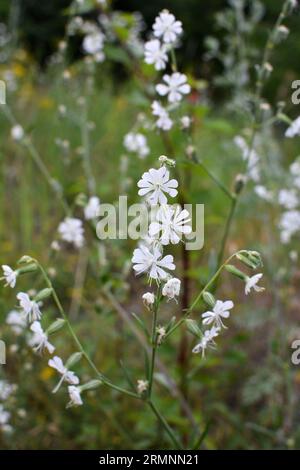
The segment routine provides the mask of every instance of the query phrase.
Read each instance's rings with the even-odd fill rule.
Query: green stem
[[[76,345],[86,360],[97,376],[103,383],[109,387],[127,395],[137,399],[141,399],[139,395],[122,388],[114,384],[108,379],[99,371],[94,363],[85,350],[73,329],[64,310],[53,286],[46,272],[42,266],[35,260],[38,266],[47,285],[52,291],[52,296],[55,303],[61,315],[65,321],[69,331]]]
[[[172,441],[176,448],[182,450],[183,448],[181,444],[177,438],[174,434],[173,431],[169,425],[166,420],[157,408],[155,404],[150,400],[149,399],[148,403],[151,409],[156,416],[159,421],[160,422]]]
[[[81,131],[83,147],[84,150],[83,155],[83,165],[87,181],[88,190],[90,194],[95,194],[96,190],[96,182],[94,177],[91,163],[90,152],[90,142],[88,124],[88,118],[87,105],[85,101],[83,108],[83,114],[81,124]]]
[[[159,307],[160,299],[160,293],[158,289],[156,302],[153,311],[152,327],[151,344],[152,349],[151,358],[149,377],[148,382],[149,382],[148,393],[148,397],[151,398],[153,382],[154,371],[155,365],[155,361],[157,345],[157,331],[156,333],[157,325],[157,316]]]
[[[231,204],[230,210],[226,221],[223,237],[222,238],[220,250],[218,255],[217,266],[221,264],[223,259],[226,246],[228,237],[235,213],[237,202],[237,196],[232,199]]]

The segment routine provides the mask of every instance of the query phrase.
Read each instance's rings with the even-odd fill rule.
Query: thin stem
[[[29,136],[25,135],[22,140],[23,145],[25,146],[32,159],[49,186],[59,200],[67,216],[70,212],[70,209],[63,195],[61,185],[50,174],[48,169],[41,158],[37,150],[30,140]],[[5,115],[8,120],[13,126],[18,125],[18,123],[11,111],[9,107],[6,105],[2,107],[2,109]]]
[[[207,174],[215,183],[226,195],[228,197],[232,200],[234,199],[234,196],[232,194],[220,180],[211,172],[201,160],[197,159],[195,161],[196,165],[197,164],[202,167],[202,168]]]
[[[85,350],[73,329],[63,308],[61,303],[51,282],[47,274],[42,266],[35,260],[48,287],[52,289],[52,296],[55,303],[61,315],[65,321],[69,331],[75,343],[79,350],[85,358],[88,363],[95,373],[103,383],[111,388],[134,398],[140,399],[139,395],[122,388],[114,384],[108,379],[99,371],[94,363]]]
[[[90,152],[90,142],[88,124],[87,120],[88,120],[87,104],[88,103],[84,102],[83,109],[83,114],[81,122],[81,133],[84,152],[83,153],[83,165],[87,181],[88,188],[89,194],[95,194],[96,188],[96,182],[94,177],[91,163]]]
[[[155,304],[153,311],[152,327],[151,342],[152,351],[151,354],[151,359],[149,376],[148,383],[149,381],[148,393],[148,397],[151,398],[153,382],[154,371],[155,365],[155,359],[157,347],[157,331],[156,333],[157,325],[157,318],[160,300],[160,291],[158,288],[157,296]]]
[[[182,450],[183,448],[181,444],[175,435],[173,431],[169,425],[166,420],[156,406],[150,399],[148,403],[151,409],[156,416],[159,421],[160,422],[172,441],[176,448]]]
[[[226,259],[226,260],[219,268],[196,297],[191,305],[186,311],[184,315],[168,332],[165,337],[165,339],[169,337],[186,320],[197,304],[200,300],[205,291],[211,286],[218,277],[225,266],[229,263],[232,258],[236,256],[239,252],[236,252]]]
[[[231,204],[230,210],[226,221],[224,233],[222,238],[220,250],[218,255],[217,266],[219,266],[222,262],[224,255],[225,250],[230,230],[235,213],[237,202],[237,197],[236,197],[232,199]]]

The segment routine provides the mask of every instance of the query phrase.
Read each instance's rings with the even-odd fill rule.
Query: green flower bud
[[[50,335],[58,331],[65,325],[66,321],[67,320],[62,319],[58,319],[55,321],[47,328],[46,333]]]
[[[87,383],[80,386],[80,391],[83,392],[81,391],[91,390],[96,388],[100,386],[103,382],[100,380],[92,380],[88,382]]]
[[[53,289],[51,288],[46,288],[37,293],[37,294],[34,298],[35,301],[37,302],[45,299],[51,296]]]
[[[216,302],[215,298],[214,297],[210,292],[204,291],[204,294],[203,292],[202,297],[205,303],[209,306],[213,308]]]
[[[225,269],[232,274],[241,279],[244,281],[247,279],[247,275],[245,274],[234,266],[229,264],[225,266]]]
[[[67,361],[66,364],[67,369],[68,369],[74,365],[81,360],[81,359],[83,355],[81,352],[77,352],[73,354],[72,354]]]
[[[202,333],[199,327],[198,326],[196,321],[191,319],[186,319],[188,320],[185,320],[186,325],[189,332],[198,338],[202,338]]]

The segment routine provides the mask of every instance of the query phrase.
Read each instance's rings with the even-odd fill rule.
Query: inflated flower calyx
[[[17,270],[19,274],[23,274],[36,271],[38,268],[37,264],[35,263],[30,263],[29,265],[23,266]]]
[[[46,331],[47,334],[52,334],[58,331],[66,324],[66,320],[62,319],[58,319],[52,323],[48,328]]]
[[[18,261],[17,264],[22,264],[35,263],[36,265],[36,262],[32,257],[28,255],[26,255],[22,256]]]
[[[38,302],[47,298],[50,297],[53,291],[53,289],[51,288],[46,288],[37,293],[39,294],[37,294],[34,298],[35,302]]]
[[[238,259],[246,265],[253,269],[257,269],[259,267],[263,266],[262,260],[260,254],[256,251],[251,251],[243,250],[236,254],[237,259]]]
[[[100,386],[103,382],[100,380],[92,380],[84,384],[79,387],[81,392],[83,391],[90,390],[94,389]]]
[[[68,369],[74,365],[81,360],[81,359],[83,355],[81,352],[76,352],[70,356],[66,363],[66,368]]]
[[[231,264],[227,265],[226,264],[225,268],[228,272],[243,280],[244,280],[248,277],[245,274],[233,265],[229,265]]]
[[[216,301],[213,295],[209,292],[205,291],[202,295],[202,297],[203,301],[209,306],[213,308],[216,302]]]
[[[188,331],[198,338],[200,338],[202,337],[202,333],[196,321],[192,319],[187,319],[185,321]]]

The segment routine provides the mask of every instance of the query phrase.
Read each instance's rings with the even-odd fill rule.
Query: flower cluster
[[[13,396],[17,389],[17,386],[8,382],[7,380],[0,380],[0,431],[6,433],[10,433],[14,430],[10,423],[11,415],[10,411],[8,411],[7,406],[9,401]]]

